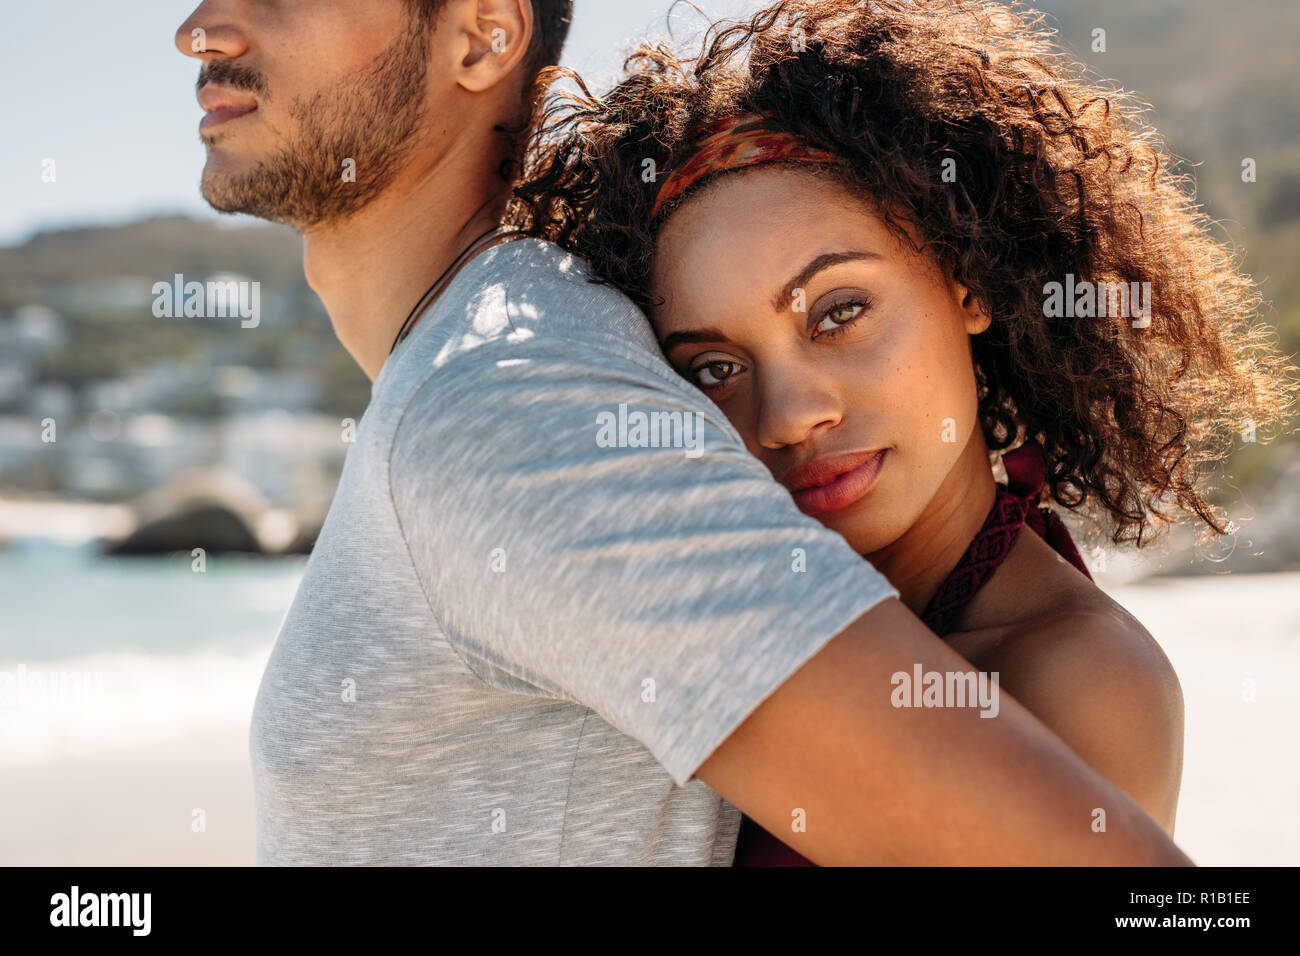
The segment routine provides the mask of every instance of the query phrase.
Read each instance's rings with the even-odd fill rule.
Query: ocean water
[[[204,729],[246,726],[264,664],[305,567],[306,558],[207,557],[205,571],[194,571],[188,553],[169,557],[104,558],[92,544],[22,538],[0,553],[0,769],[177,739]]]

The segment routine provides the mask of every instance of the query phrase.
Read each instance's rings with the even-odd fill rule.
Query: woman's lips
[[[888,449],[882,449],[852,469],[839,475],[827,484],[792,492],[795,502],[802,511],[813,516],[835,512],[848,507],[861,499],[872,489],[880,474]]]
[[[204,116],[200,123],[200,129],[205,131],[228,121],[255,111],[256,107],[222,107],[211,111]]]

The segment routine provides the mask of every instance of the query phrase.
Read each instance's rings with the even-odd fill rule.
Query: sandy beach
[[[109,699],[95,719],[74,710],[22,716],[0,712],[0,765],[0,863],[30,865],[246,865],[254,863],[253,811],[247,750],[248,716],[270,645],[256,653],[167,662],[133,656],[97,658]],[[1297,698],[1289,679],[1300,669],[1300,573],[1162,579],[1107,588],[1154,633],[1178,671],[1186,701],[1186,765],[1175,839],[1201,865],[1295,865],[1300,862],[1300,769],[1294,760]],[[136,700],[131,710],[113,704],[115,692]],[[195,808],[203,810],[205,830],[193,830]]]
[[[0,803],[6,810],[0,826],[0,864],[50,866],[240,866],[254,863],[253,814],[246,737],[238,726],[195,733],[185,739],[40,763],[0,777]],[[192,831],[193,809],[205,810],[205,831]]]

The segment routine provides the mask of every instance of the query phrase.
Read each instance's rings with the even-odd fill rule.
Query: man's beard
[[[299,231],[348,218],[386,189],[401,169],[415,141],[415,133],[423,117],[430,27],[413,18],[408,29],[360,74],[290,104],[288,113],[296,123],[296,135],[273,155],[245,173],[222,177],[204,170],[202,194],[214,209],[288,223]],[[215,62],[200,82],[210,78],[234,87],[266,92],[262,78],[233,64]],[[353,175],[345,179],[345,160],[353,160]]]

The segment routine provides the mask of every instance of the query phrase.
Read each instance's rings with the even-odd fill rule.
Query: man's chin
[[[241,171],[245,176],[248,170],[239,168],[246,165],[237,161],[224,150],[210,147],[207,160],[201,175],[201,188],[205,199],[210,203],[216,205],[219,197],[231,194],[234,181],[240,178]]]
[[[253,204],[249,203],[247,197],[238,197],[222,184],[211,180],[205,177],[202,184],[201,192],[204,199],[211,208],[217,212],[235,214],[255,214],[249,207]]]
[[[273,220],[266,198],[258,195],[257,190],[251,187],[249,170],[244,168],[244,163],[233,163],[231,157],[221,157],[210,154],[201,179],[201,194],[210,207],[219,212],[234,214],[245,214]]]
[[[309,162],[296,162],[286,150],[265,159],[253,159],[246,155],[215,147],[210,149],[200,184],[202,196],[214,210],[225,213],[242,214],[288,225],[301,231],[345,220],[378,192],[378,187],[358,192],[356,186],[341,181],[329,189],[329,170]],[[349,150],[339,147],[331,150],[348,156]],[[373,166],[382,170],[382,164],[376,160]],[[350,155],[357,155],[359,151],[352,149]]]

